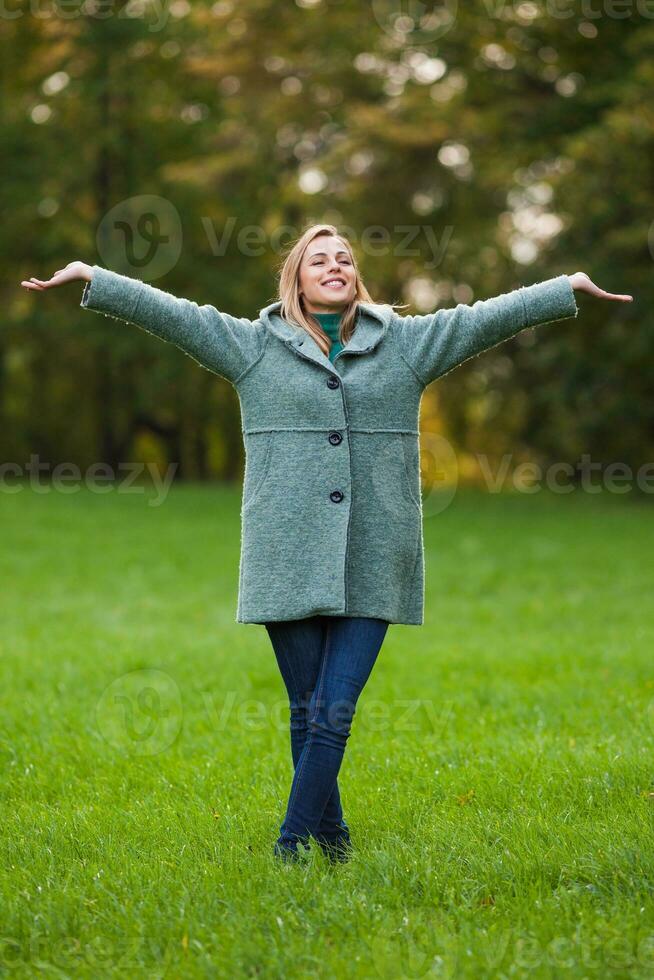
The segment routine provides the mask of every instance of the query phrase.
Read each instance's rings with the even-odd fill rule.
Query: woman
[[[75,280],[86,280],[81,306],[136,325],[180,347],[204,367],[232,382],[239,396],[246,460],[241,514],[242,528],[237,622],[265,624],[288,693],[294,774],[285,816],[273,852],[282,860],[297,861],[312,836],[331,860],[346,861],[351,851],[349,828],[343,816],[337,780],[358,697],[370,675],[390,623],[423,624],[424,567],[418,433],[420,400],[426,386],[464,361],[530,326],[576,316],[575,289],[607,300],[630,301],[632,296],[608,293],[593,284],[586,274],[562,275],[494,298],[426,315],[400,316],[393,306],[374,303],[363,283],[350,245],[331,224],[311,225],[294,243],[280,269],[278,300],[261,310],[257,319],[236,318],[94,265],[74,261],[45,282],[34,278],[21,284],[37,292]]]

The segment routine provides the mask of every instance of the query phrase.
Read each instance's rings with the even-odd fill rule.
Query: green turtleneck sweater
[[[320,324],[322,328],[332,341],[332,345],[328,356],[330,361],[333,361],[336,355],[343,347],[339,339],[339,327],[341,319],[341,313],[315,313],[314,315]]]

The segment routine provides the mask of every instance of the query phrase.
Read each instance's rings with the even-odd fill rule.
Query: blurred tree
[[[360,4],[347,0],[298,0],[294,3],[220,0],[160,8],[114,3],[107,14],[39,17],[30,12],[0,21],[4,174],[0,247],[5,258],[5,317],[0,337],[0,410],[4,458],[23,462],[34,451],[50,461],[118,463],[158,451],[182,479],[237,478],[242,468],[238,399],[232,389],[179,352],[131,327],[78,310],[81,285],[35,298],[16,286],[23,277],[48,274],[75,257],[126,272],[124,230],[109,225],[111,209],[141,195],[156,195],[179,216],[179,258],[152,285],[249,317],[273,299],[283,246],[310,221],[329,220],[349,231],[369,289],[379,301],[402,300],[418,313],[486,297],[579,268],[610,290],[635,294],[631,306],[580,300],[582,318],[528,332],[460,368],[428,391],[425,418],[437,416],[460,450],[575,462],[581,452],[638,465],[651,452],[654,428],[649,400],[653,325],[645,313],[651,292],[652,135],[653,25],[634,8],[627,18],[536,3],[497,6]]]

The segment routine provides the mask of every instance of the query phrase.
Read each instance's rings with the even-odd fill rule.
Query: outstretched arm
[[[96,265],[91,266],[82,262],[73,262],[55,273],[50,280],[44,281],[34,278],[21,282],[25,288],[40,291],[76,280],[86,281],[80,305],[84,308],[136,325],[148,332],[179,347],[205,368],[234,383],[260,356],[264,338],[261,326],[246,318],[237,318],[219,311],[210,304],[201,305],[178,297],[133,278],[116,273]]]
[[[471,305],[459,304],[454,309],[440,310],[432,314],[398,317],[399,332],[402,355],[418,378],[425,386],[448,372],[466,360],[508,339],[527,327],[577,316],[578,311],[573,290],[586,292],[599,298],[628,302],[633,299],[630,295],[609,293],[596,286],[585,273],[579,272],[572,275],[562,275],[483,301],[478,301]]]

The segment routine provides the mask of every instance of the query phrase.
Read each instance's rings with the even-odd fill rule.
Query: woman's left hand
[[[588,275],[582,272],[578,272],[568,277],[573,290],[577,290],[588,293],[598,298],[626,302],[632,302],[633,296],[626,294],[614,294],[606,291],[594,284]]]

